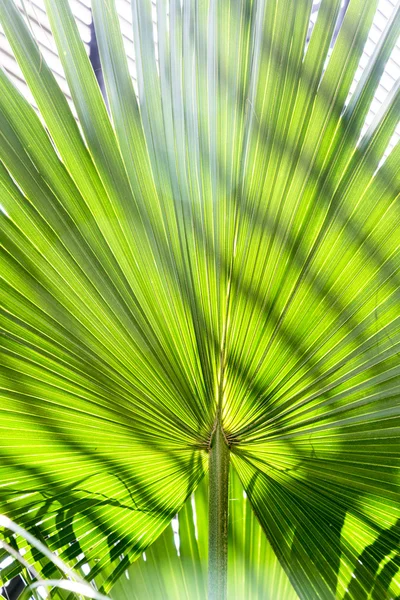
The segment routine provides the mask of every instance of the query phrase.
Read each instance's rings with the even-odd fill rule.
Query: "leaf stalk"
[[[229,483],[229,471],[230,451],[220,422],[218,419],[211,441],[209,463],[209,548],[208,571],[208,600],[227,600],[227,569],[228,547],[228,505]]]

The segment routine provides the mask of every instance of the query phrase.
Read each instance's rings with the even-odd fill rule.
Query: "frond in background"
[[[176,519],[148,549],[142,558],[134,562],[125,575],[121,577],[110,593],[112,600],[140,600],[144,598],[171,600],[205,600],[207,587],[208,501],[207,494],[208,480],[203,480],[192,497],[188,499]],[[229,499],[229,531],[228,598],[234,600],[261,598],[265,600],[297,600],[297,595],[266,538],[243,492],[243,488],[236,473],[233,469],[230,474],[231,480]]]

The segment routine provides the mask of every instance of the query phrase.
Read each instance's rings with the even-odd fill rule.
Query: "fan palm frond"
[[[0,71],[0,177],[2,244],[2,399],[0,409],[0,509],[76,568],[88,564],[88,578],[104,593],[131,585],[119,578],[154,541],[148,565],[141,559],[127,572],[150,577],[141,590],[153,587],[154,556],[176,566],[196,553],[205,557],[199,538],[177,558],[167,526],[182,508],[182,545],[192,529],[188,500],[206,473],[218,435],[234,473],[232,490],[243,484],[247,497],[238,508],[244,529],[240,543],[231,537],[228,581],[238,579],[243,551],[252,599],[263,598],[273,590],[273,576],[282,566],[288,577],[286,598],[358,600],[395,597],[399,584],[399,353],[400,349],[399,290],[399,144],[383,159],[400,113],[400,85],[397,81],[369,129],[362,135],[366,114],[399,32],[399,4],[350,100],[349,93],[378,1],[350,0],[339,28],[340,0],[323,0],[309,40],[310,0],[157,1],[157,40],[154,44],[151,0],[131,0],[138,85],[137,95],[129,73],[114,0],[93,0],[93,12],[107,96],[107,109],[67,0],[46,0],[47,11],[78,117],[77,121],[13,0],[0,2],[0,20],[37,105],[39,116]],[[12,542],[46,578],[54,579],[54,564],[44,564],[18,535]],[[252,588],[251,573],[264,570],[261,588]],[[5,580],[19,571],[15,563],[1,573]],[[248,511],[250,504],[267,538]]]

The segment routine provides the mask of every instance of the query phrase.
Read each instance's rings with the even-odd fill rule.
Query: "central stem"
[[[227,600],[227,568],[228,546],[228,513],[229,469],[230,451],[225,439],[220,422],[217,423],[211,442],[209,464],[209,562],[208,575],[209,579],[208,592],[208,600]]]

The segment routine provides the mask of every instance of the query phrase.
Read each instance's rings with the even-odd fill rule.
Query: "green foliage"
[[[205,600],[207,587],[208,533],[208,480],[203,480],[192,497],[188,499],[178,515],[178,520],[179,552],[175,544],[173,525],[168,526],[163,533],[148,549],[145,554],[145,559],[139,559],[129,569],[126,576],[121,577],[111,592],[111,600],[139,600],[147,598],[154,600]],[[278,599],[295,600],[299,597],[296,594],[254,515],[248,500],[243,493],[243,488],[235,471],[231,470],[230,477],[229,512],[228,595],[229,600],[255,599],[274,600]]]
[[[126,568],[133,577],[149,576],[140,590],[158,585],[151,571],[157,555],[160,575],[178,562],[175,584],[202,576],[189,559],[195,553],[204,558],[204,516],[199,508],[201,533],[177,560],[167,526],[179,509],[186,538],[191,530],[189,499],[208,470],[208,448],[219,406],[234,471],[233,494],[241,481],[247,495],[231,528],[229,582],[245,576],[244,589],[230,583],[231,598],[269,598],[275,575],[286,586],[282,565],[297,595],[304,600],[388,600],[399,595],[399,348],[399,195],[400,145],[380,164],[400,111],[400,87],[398,81],[374,121],[359,143],[362,127],[385,64],[398,36],[400,11],[398,7],[350,101],[346,101],[378,1],[350,0],[332,54],[326,63],[341,0],[323,0],[310,41],[306,44],[312,0],[174,0],[157,2],[158,64],[152,39],[151,0],[132,0],[138,91],[137,99],[128,70],[114,0],[93,0],[93,11],[109,106],[108,112],[66,0],[46,0],[48,14],[79,119],[75,118],[13,0],[1,0],[0,20],[38,106],[39,116],[0,71],[0,177],[2,348],[0,424],[0,511],[22,525],[77,570],[88,563],[91,579],[103,593],[124,589]],[[11,541],[45,578],[54,579],[54,568],[19,536]],[[1,574],[10,579],[19,569],[14,563]],[[284,588],[272,598],[287,600],[292,592]],[[140,557],[153,541],[147,566]],[[250,504],[266,536],[262,537]]]

